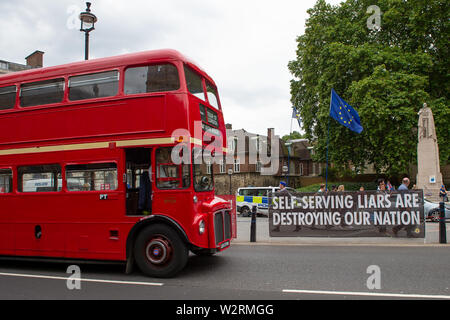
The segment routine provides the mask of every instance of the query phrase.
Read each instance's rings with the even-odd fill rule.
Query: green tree
[[[446,164],[449,160],[450,148],[443,148],[450,139],[449,80],[448,72],[450,68],[448,60],[449,6],[448,1],[358,0],[348,0],[336,6],[329,5],[323,0],[319,0],[309,12],[305,33],[297,38],[297,59],[288,63],[289,70],[296,77],[291,82],[291,100],[300,112],[303,121],[306,137],[314,143],[316,160],[325,161],[328,124],[330,129],[329,148],[329,160],[342,170],[352,164],[362,171],[365,164],[373,164],[377,172],[393,175],[407,172],[410,164],[416,162],[417,132],[417,112],[425,101],[432,109],[435,117],[441,161]],[[359,112],[364,129],[361,134],[357,134],[340,125],[329,117],[330,93],[332,88]],[[369,30],[366,25],[370,14],[366,13],[368,6],[377,4],[382,12],[381,29],[377,31]]]
[[[286,142],[288,140],[300,139],[304,138],[304,135],[298,132],[298,131],[294,131],[288,135],[284,135],[282,138],[283,141]]]

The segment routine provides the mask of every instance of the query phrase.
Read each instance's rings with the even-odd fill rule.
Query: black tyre
[[[243,206],[241,210],[241,214],[243,217],[247,217],[250,216],[250,211],[249,207],[245,206],[244,207]]]
[[[188,251],[187,247],[178,234],[173,228],[163,224],[156,224],[144,228],[137,236],[134,246],[134,254],[136,263],[143,273],[153,277],[172,277],[184,268],[188,259]]]

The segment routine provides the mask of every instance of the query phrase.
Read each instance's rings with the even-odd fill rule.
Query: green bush
[[[376,190],[377,186],[375,182],[328,182],[328,189],[331,190],[331,187],[334,185],[338,186],[342,184],[345,188],[345,191],[359,191],[360,187],[363,186],[365,190]],[[316,192],[320,189],[320,184],[314,184],[308,186],[302,187],[297,189],[298,192]]]

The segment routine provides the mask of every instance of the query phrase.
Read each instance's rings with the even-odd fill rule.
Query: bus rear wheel
[[[136,239],[134,247],[134,254],[136,263],[144,274],[154,277],[172,277],[184,268],[188,259],[188,249],[180,237],[175,230],[168,226],[163,224],[155,224],[147,227],[139,233]]]

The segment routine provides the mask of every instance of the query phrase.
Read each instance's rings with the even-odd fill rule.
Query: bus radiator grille
[[[220,211],[215,213],[214,220],[215,238],[216,246],[217,246],[222,242],[227,239],[231,239],[231,216],[229,211]]]

